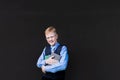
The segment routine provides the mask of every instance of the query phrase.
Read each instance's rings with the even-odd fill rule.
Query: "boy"
[[[38,59],[37,63],[37,67],[40,68],[41,68],[42,72],[44,73],[42,77],[42,80],[65,80],[65,71],[67,67],[68,63],[68,51],[66,46],[65,45],[61,45],[57,40],[58,39],[58,35],[56,30],[55,27],[52,26],[48,27],[45,31],[45,35],[48,45],[44,48],[42,53]],[[55,53],[57,56],[57,58],[55,59],[56,56],[54,55],[51,56],[52,53]]]

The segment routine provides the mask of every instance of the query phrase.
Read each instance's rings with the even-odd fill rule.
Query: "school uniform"
[[[39,58],[38,57],[37,66],[39,68],[41,68],[43,64],[45,67],[45,72],[47,73],[43,74],[42,79],[43,80],[64,80],[65,78],[65,72],[67,68],[68,62],[68,57],[69,59],[67,47],[65,45],[61,45],[61,44],[57,42],[54,46],[47,45],[43,50],[43,51]],[[61,57],[58,63],[49,65],[50,64],[46,64],[45,61],[51,54],[51,53],[55,53],[61,56]]]

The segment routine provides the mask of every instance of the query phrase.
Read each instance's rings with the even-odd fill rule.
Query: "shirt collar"
[[[58,42],[53,46],[51,46],[51,48],[55,48],[56,49],[60,44]]]

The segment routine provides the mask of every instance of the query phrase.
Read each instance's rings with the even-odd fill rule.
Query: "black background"
[[[41,70],[37,68],[36,64],[37,60],[43,49],[46,43],[46,41],[44,35],[44,31],[47,26],[51,25],[56,26],[57,29],[59,34],[59,40],[63,43],[67,45],[69,50],[69,65],[67,71],[66,80],[120,80],[120,48],[120,9],[119,2],[111,1],[81,1],[77,2],[73,1],[50,1],[52,0],[47,1],[23,0],[17,1],[15,0],[7,1],[3,0],[5,1],[0,1],[0,37],[1,35],[0,42],[0,54],[1,58],[0,71],[0,76],[1,80],[40,80],[41,76]]]

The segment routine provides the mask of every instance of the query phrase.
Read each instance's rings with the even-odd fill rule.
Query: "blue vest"
[[[45,51],[45,57],[51,55],[51,50],[50,45],[47,45]],[[60,55],[60,50],[61,52],[62,45],[59,45],[54,52],[55,53],[59,55]]]
[[[63,80],[65,79],[65,70],[61,71],[59,71],[55,73],[45,72],[47,73],[43,75],[43,78],[51,79],[60,80],[58,79]],[[50,45],[47,45],[45,51],[45,56],[47,56],[51,54],[51,50]],[[54,52],[55,53],[60,55],[60,52],[62,48],[62,45],[59,45]],[[47,64],[46,63],[46,65],[47,65]]]

